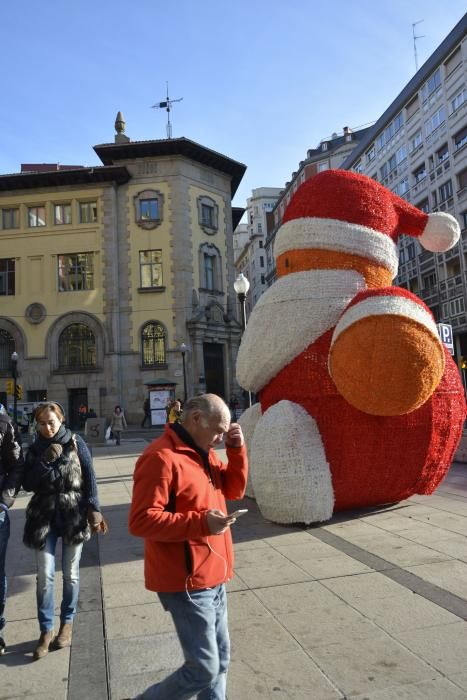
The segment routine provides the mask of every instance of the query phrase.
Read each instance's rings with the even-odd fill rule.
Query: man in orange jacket
[[[129,519],[130,533],[145,538],[145,584],[148,589],[157,592],[163,607],[171,613],[186,662],[163,681],[147,689],[137,700],[179,700],[196,697],[202,700],[225,700],[226,678],[230,655],[225,584],[233,575],[233,551],[230,527],[236,520],[227,514],[226,499],[239,499],[244,495],[248,469],[246,451],[241,426],[230,422],[230,411],[222,399],[214,394],[205,394],[188,400],[184,407],[181,422],[166,425],[163,436],[152,442],[137,461],[134,476],[133,496]],[[212,448],[223,440],[224,434],[228,463],[224,465]]]

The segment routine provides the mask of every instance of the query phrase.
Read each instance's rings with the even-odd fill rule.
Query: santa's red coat
[[[261,391],[259,395],[262,411],[281,400],[289,400],[301,405],[316,420],[322,439],[327,460],[331,471],[336,511],[401,501],[415,494],[430,494],[439,484],[448,470],[461,435],[465,417],[464,391],[457,367],[446,350],[446,368],[440,384],[430,399],[420,408],[408,414],[394,417],[385,417],[369,415],[354,408],[338,392],[328,372],[328,357],[333,328],[324,334],[277,374]]]

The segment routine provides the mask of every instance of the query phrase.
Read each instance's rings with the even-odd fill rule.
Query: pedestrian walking
[[[121,434],[127,427],[127,423],[123,412],[120,405],[116,405],[114,411],[114,413],[111,419],[110,426],[112,435],[116,441],[116,445],[121,445]]]
[[[26,456],[23,483],[24,489],[34,493],[27,507],[23,541],[25,545],[35,550],[37,570],[37,606],[40,636],[34,652],[34,659],[38,660],[46,655],[50,648],[61,648],[70,646],[79,593],[79,566],[83,543],[90,538],[91,533],[106,532],[107,526],[100,511],[95,474],[91,455],[83,439],[65,427],[63,410],[57,403],[49,402],[37,406],[35,413],[37,432]],[[60,610],[60,628],[56,638],[54,632],[54,607],[55,551],[60,537],[62,541],[63,592]]]
[[[13,505],[22,480],[24,461],[21,447],[15,436],[14,428],[2,404],[0,404],[0,656],[6,652],[6,646],[3,632],[6,622],[4,615],[5,611],[7,591],[7,581],[5,567],[7,549],[10,531],[9,511]]]
[[[144,428],[147,420],[149,424],[149,428],[151,425],[150,402],[148,397],[144,400],[143,405],[143,407],[144,417],[140,427]]]
[[[145,539],[145,587],[157,593],[164,608],[171,614],[186,661],[182,667],[138,696],[138,700],[174,700],[195,697],[213,700],[224,700],[230,654],[225,583],[233,576],[233,551],[230,527],[236,520],[227,514],[226,499],[238,499],[243,496],[247,478],[247,456],[241,426],[230,422],[230,410],[220,397],[213,394],[204,394],[188,400],[184,405],[182,421],[166,425],[164,435],[152,442],[137,461],[134,476],[133,496],[129,519],[130,533]],[[228,464],[222,463],[213,448],[222,441],[224,433]]]

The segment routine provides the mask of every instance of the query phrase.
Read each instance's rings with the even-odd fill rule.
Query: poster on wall
[[[151,425],[165,425],[167,418],[166,407],[171,398],[171,393],[169,389],[160,389],[156,390],[152,390],[149,392],[151,415]]]

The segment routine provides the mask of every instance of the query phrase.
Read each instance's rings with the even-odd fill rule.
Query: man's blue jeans
[[[8,512],[0,507],[0,631],[4,628],[6,623],[4,613],[6,601],[7,587],[7,582],[5,568],[6,554],[8,542],[10,534],[10,524]]]
[[[41,632],[53,630],[54,626],[54,591],[55,569],[55,555],[56,547],[59,536],[53,529],[48,536],[43,550],[36,550],[37,576],[37,603],[39,624]],[[79,594],[79,565],[83,543],[74,545],[66,544],[62,542],[62,557],[63,591],[60,614],[60,623],[71,623],[75,617]]]
[[[191,591],[188,596],[186,592],[168,593],[158,593],[163,607],[171,614],[185,658],[185,664],[161,682],[151,687],[138,696],[138,700],[187,700],[192,697],[201,700],[225,700],[227,671],[230,659],[230,644],[228,630],[226,587],[222,584],[213,588]]]

